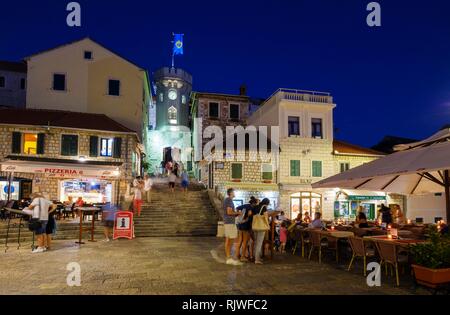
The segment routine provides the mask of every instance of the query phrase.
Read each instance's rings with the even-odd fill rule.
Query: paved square
[[[133,241],[123,240],[106,243],[102,242],[88,243],[80,248],[71,241],[55,241],[54,250],[41,254],[31,254],[29,248],[16,249],[11,247],[6,254],[2,249],[0,256],[0,294],[82,294],[86,295],[99,294],[235,294],[239,295],[254,294],[413,294],[410,282],[406,280],[400,288],[394,287],[392,279],[383,279],[383,285],[378,288],[369,288],[361,272],[361,268],[352,272],[345,271],[343,266],[338,266],[328,261],[320,265],[315,261],[310,261],[288,254],[276,255],[275,259],[262,266],[247,264],[241,267],[234,267],[223,264],[223,247],[221,239],[211,238],[139,238]],[[66,283],[68,272],[66,268],[71,261],[81,264],[81,287],[69,287]],[[428,293],[419,289],[416,293]]]

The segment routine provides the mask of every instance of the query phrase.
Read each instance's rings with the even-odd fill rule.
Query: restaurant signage
[[[354,195],[350,195],[349,197],[348,195],[348,200],[351,201],[371,201],[369,200],[376,201],[384,201],[386,200],[386,196],[364,196]]]
[[[68,178],[87,177],[103,178],[118,177],[120,174],[116,168],[108,167],[94,167],[89,165],[76,167],[69,165],[50,163],[47,164],[43,163],[24,163],[12,161],[12,162],[1,163],[1,171],[19,173],[31,173],[46,176],[44,177]]]
[[[134,216],[132,212],[117,212],[115,215],[114,226],[113,239],[115,240],[120,238],[124,238],[132,240],[134,237],[134,225],[133,218]]]

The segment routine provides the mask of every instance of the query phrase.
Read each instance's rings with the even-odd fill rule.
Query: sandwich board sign
[[[132,240],[134,237],[134,224],[133,220],[134,216],[132,212],[117,212],[115,215],[114,226],[113,239],[115,240],[120,238],[124,238]]]

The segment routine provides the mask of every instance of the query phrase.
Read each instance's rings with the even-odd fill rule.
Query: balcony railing
[[[269,100],[275,97],[279,100],[301,101],[302,102],[322,103],[333,104],[333,98],[330,93],[314,91],[301,90],[287,89],[279,89],[267,100]]]

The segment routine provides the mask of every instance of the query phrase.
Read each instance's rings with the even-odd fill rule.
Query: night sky
[[[420,139],[428,136],[450,121],[450,0],[413,1],[409,0],[378,0],[382,8],[382,27],[370,28],[366,23],[368,0],[341,0],[201,1],[187,0],[183,1],[99,0],[78,1],[82,7],[82,28],[69,28],[66,24],[66,0],[1,1],[0,5],[0,60],[18,60],[37,52],[88,36],[152,72],[162,66],[170,66],[171,32],[185,33],[185,55],[176,59],[176,65],[194,74],[194,90],[229,93],[237,93],[240,85],[245,83],[251,96],[265,98],[281,87],[332,92],[338,106],[335,113],[336,138],[367,146],[375,144],[386,134]]]

